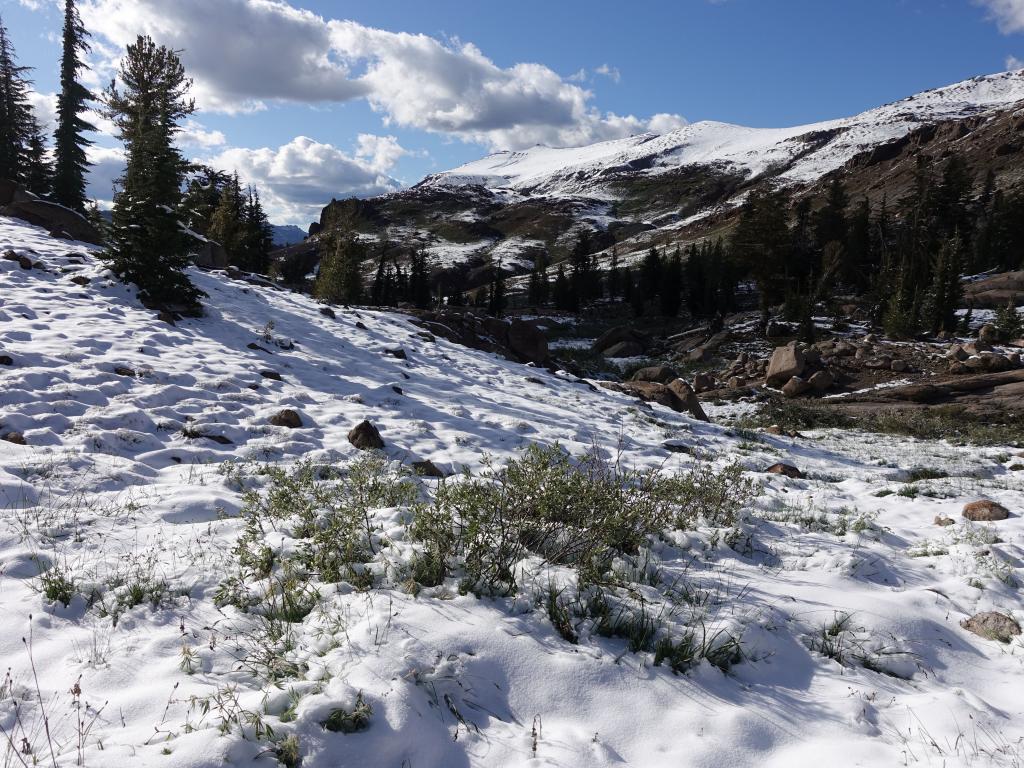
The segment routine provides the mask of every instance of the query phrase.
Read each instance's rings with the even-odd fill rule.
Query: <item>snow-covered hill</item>
[[[780,178],[795,182],[809,182],[842,165],[859,153],[903,136],[922,125],[1005,110],[1024,100],[1024,69],[977,78],[912,96],[849,118],[781,129],[759,129],[708,121],[695,123],[663,135],[646,134],[575,148],[536,147],[518,152],[499,152],[425,179],[424,185],[480,185],[493,189],[510,189],[522,193],[573,195],[599,195],[605,175],[629,169],[654,174],[690,165],[718,166],[755,176],[777,166],[788,166]]]
[[[347,766],[590,766],[1019,765],[1024,755],[1024,640],[1004,644],[969,634],[958,623],[979,610],[998,610],[1024,620],[1019,587],[1024,559],[1024,473],[1011,471],[1014,452],[826,431],[794,439],[709,425],[574,380],[434,339],[398,314],[350,308],[329,317],[310,298],[198,271],[191,276],[209,296],[207,316],[168,325],[140,305],[82,245],[53,240],[41,229],[0,218],[0,248],[29,258],[31,269],[0,258],[0,438],[0,665],[12,672],[0,685],[0,751],[5,765],[172,766],[270,765],[297,752],[304,768]],[[691,631],[697,643],[737,639],[741,656],[722,669],[703,660],[676,674],[640,640],[605,636],[586,615],[568,614],[576,643],[555,631],[543,596],[582,590],[569,568],[524,559],[516,595],[493,599],[462,592],[457,578],[419,589],[409,575],[411,508],[374,509],[368,520],[378,548],[361,585],[322,583],[309,574],[291,589],[318,598],[298,616],[257,602],[247,614],[232,597],[240,557],[261,558],[251,536],[241,548],[243,490],[267,485],[266,464],[288,468],[302,459],[348,467],[360,454],[345,437],[364,418],[378,426],[394,466],[428,459],[444,471],[480,470],[488,456],[500,467],[530,443],[560,444],[576,454],[592,449],[627,466],[673,472],[739,461],[759,492],[734,525],[667,530],[619,566],[622,599],[644,609],[657,633]],[[961,506],[983,496],[1011,508],[1011,519],[983,526],[961,521]],[[258,534],[283,557],[300,547],[294,525],[283,518]],[[805,480],[762,472],[778,460],[798,465]],[[270,423],[281,409],[293,409],[301,422],[292,428]],[[436,479],[417,485],[424,502],[436,495]],[[938,514],[957,521],[946,528],[932,524]],[[906,470],[930,468],[911,485]]]

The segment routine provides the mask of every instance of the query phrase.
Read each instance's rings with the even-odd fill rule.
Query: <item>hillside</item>
[[[368,241],[403,249],[423,247],[437,268],[468,264],[470,285],[480,281],[490,263],[521,274],[544,252],[556,261],[566,257],[582,229],[591,232],[595,249],[604,253],[614,244],[626,255],[655,246],[682,244],[729,231],[738,204],[753,187],[785,185],[799,196],[820,197],[825,179],[839,173],[853,197],[898,199],[906,190],[918,157],[937,162],[954,151],[964,154],[979,182],[990,169],[1004,188],[1022,183],[1024,70],[985,76],[929,91],[851,117],[782,129],[759,129],[705,121],[662,135],[647,134],[576,148],[537,147],[517,152],[500,152],[428,178],[408,190],[368,200],[333,201],[322,211],[319,227],[358,233]]]
[[[752,404],[708,405],[712,425],[594,386],[569,374],[518,364],[433,337],[403,315],[358,308],[325,308],[305,296],[194,268],[188,274],[208,296],[206,316],[168,323],[140,305],[83,244],[53,239],[42,229],[0,217],[0,307],[0,603],[8,628],[0,637],[0,722],[5,765],[176,766],[521,766],[924,765],[1019,765],[1024,755],[1024,638],[968,622],[981,611],[996,611],[1023,622],[1024,484],[1018,448],[965,446],[826,428],[791,437],[735,426]],[[557,446],[579,456],[593,450],[600,460],[508,478],[511,496],[501,497],[485,472],[530,460],[528,445]],[[541,476],[564,490],[557,503],[526,524],[521,509]],[[988,499],[1010,509],[1009,519],[974,523],[961,516],[965,503]],[[626,529],[649,504],[672,511],[662,528]],[[444,528],[446,504],[479,513],[472,531]],[[560,516],[610,484],[582,524]],[[595,537],[609,548],[592,561],[565,554]],[[472,472],[478,481],[406,476],[415,461],[429,475]],[[380,431],[382,452],[363,451],[373,430],[350,431],[366,419]],[[489,592],[472,579],[480,570],[510,588]],[[515,500],[503,513],[483,514],[498,497]],[[443,193],[431,183],[394,200]],[[431,547],[461,541],[441,564]],[[652,501],[648,483],[661,483],[673,493]]]

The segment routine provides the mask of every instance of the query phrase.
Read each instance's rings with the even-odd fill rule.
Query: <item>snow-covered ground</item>
[[[1024,756],[1024,640],[1002,644],[967,633],[958,623],[980,610],[999,610],[1024,621],[1022,597],[1024,477],[1013,449],[968,448],[880,436],[825,431],[794,440],[710,425],[554,374],[428,338],[402,315],[358,309],[325,316],[311,299],[197,271],[191,277],[209,296],[207,317],[167,325],[146,310],[82,246],[51,240],[43,230],[0,218],[0,252],[10,248],[40,263],[30,271],[0,259],[0,353],[13,359],[0,367],[0,435],[20,431],[26,446],[0,440],[0,665],[12,671],[0,687],[0,721],[17,753],[0,743],[5,765],[176,766],[275,765],[274,744],[294,735],[304,766],[589,766],[1020,765]],[[689,597],[663,622],[738,639],[741,659],[723,671],[704,660],[680,674],[576,618],[577,644],[562,638],[538,598],[547,579],[566,575],[528,562],[520,594],[500,599],[461,594],[454,581],[421,590],[384,578],[371,590],[318,583],[319,607],[287,629],[289,670],[272,683],[254,669],[261,643],[249,615],[215,597],[234,567],[243,501],[238,473],[223,470],[226,461],[289,465],[303,458],[346,465],[358,456],[345,435],[364,418],[377,425],[395,464],[428,459],[442,469],[479,471],[487,455],[500,465],[532,443],[559,443],[578,454],[594,447],[630,466],[674,471],[694,466],[699,451],[719,467],[738,460],[760,490],[735,527],[667,531],[650,544],[650,566]],[[410,547],[406,512],[381,510],[381,558],[399,559]],[[962,504],[985,496],[1010,508],[1011,519],[983,526],[961,521]],[[372,710],[367,728],[346,734],[321,727],[335,710],[353,711],[360,699]],[[40,571],[70,581],[70,605],[45,599]],[[269,418],[285,407],[299,412],[301,428],[272,426]],[[798,465],[806,480],[762,473],[777,460]],[[908,471],[921,468],[948,475],[906,483]],[[658,600],[653,586],[636,584],[635,600]],[[957,520],[946,528],[932,524],[938,514]],[[708,407],[715,419],[730,414],[729,407]],[[437,481],[422,481],[428,499]],[[285,530],[266,534],[283,543]]]
[[[604,171],[640,167],[653,174],[689,165],[719,166],[757,175],[781,163],[796,162],[780,177],[791,182],[809,182],[835,169],[862,151],[901,137],[922,125],[1003,110],[1024,99],[1024,69],[981,77],[928,91],[851,117],[788,128],[752,128],[704,120],[661,135],[643,134],[581,147],[556,148],[539,145],[528,150],[499,152],[428,178],[427,183],[445,185],[481,185],[498,190],[536,191],[548,194],[597,194]],[[801,137],[832,131],[836,132],[823,145],[810,151]]]

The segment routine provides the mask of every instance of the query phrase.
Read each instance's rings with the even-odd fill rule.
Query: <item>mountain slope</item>
[[[898,764],[906,754],[950,765],[1015,764],[1023,735],[1021,637],[1005,645],[967,633],[957,622],[980,610],[1001,610],[1024,620],[1018,587],[1024,555],[1023,488],[1008,451],[824,431],[797,440],[710,425],[554,374],[430,338],[401,314],[339,308],[334,319],[307,297],[195,270],[190,275],[209,295],[207,316],[168,325],[146,310],[81,245],[53,240],[41,229],[0,218],[0,244],[35,263],[0,262],[0,603],[10,630],[0,634],[0,661],[12,674],[0,688],[0,725],[42,763],[51,757],[42,718],[47,715],[58,765],[91,765],[175,766],[272,765],[273,742],[292,736],[304,768],[375,765],[513,766],[708,765]],[[500,466],[530,443],[559,444],[577,453],[592,449],[625,465],[664,472],[700,470],[699,452],[717,469],[738,457],[758,496],[728,528],[700,523],[653,538],[636,573],[623,561],[620,579],[650,612],[661,637],[691,630],[698,644],[736,638],[742,653],[725,672],[703,660],[681,674],[574,614],[575,643],[559,636],[544,607],[548,587],[568,598],[583,588],[567,567],[523,560],[520,592],[506,599],[464,595],[455,576],[434,587],[409,587],[415,544],[406,527],[420,512],[405,507],[369,510],[379,549],[370,565],[375,586],[325,583],[308,573],[302,583],[317,589],[317,609],[282,623],[271,637],[258,604],[245,612],[229,599],[246,526],[238,513],[268,481],[264,464],[288,468],[303,460],[346,467],[360,456],[345,436],[363,418],[379,426],[388,459],[398,465],[427,458],[444,471],[481,470],[489,456]],[[991,526],[931,524],[982,494],[1005,504],[1016,516]],[[287,517],[265,532],[267,544],[286,553],[302,547]],[[920,465],[950,477],[917,482],[930,496],[892,493]],[[367,720],[348,734],[323,726],[360,703]],[[762,472],[780,459],[800,466],[806,480]],[[271,423],[282,407],[297,411],[295,429]],[[437,480],[418,483],[424,501],[437,493]],[[265,649],[274,649],[273,678],[266,678]],[[2,742],[7,764],[21,764]],[[78,712],[89,726],[79,739]]]
[[[788,185],[799,196],[818,197],[831,174],[840,174],[854,196],[897,199],[905,190],[919,158],[938,163],[951,152],[964,152],[978,180],[990,169],[1004,188],[1024,183],[1024,117],[1019,113],[1024,99],[1024,70],[982,77],[926,92],[852,117],[785,129],[757,129],[712,122],[696,123],[663,135],[643,135],[576,148],[537,147],[517,152],[501,152],[427,178],[411,189],[369,200],[334,201],[321,212],[321,228],[351,231],[382,247],[387,243],[399,255],[413,248],[425,249],[437,268],[458,268],[468,287],[487,281],[491,265],[522,274],[544,253],[555,262],[567,257],[582,230],[590,233],[594,250],[605,255],[614,244],[627,259],[653,245],[668,246],[727,233],[743,196],[757,186]]]

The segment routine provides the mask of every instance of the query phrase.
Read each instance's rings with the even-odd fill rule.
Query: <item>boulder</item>
[[[806,364],[804,355],[795,343],[775,348],[769,363],[765,383],[769,386],[776,386],[784,383],[795,376],[799,376],[804,370]]]
[[[981,326],[978,333],[978,341],[989,346],[996,344],[999,340],[999,330],[994,324],[988,323]]]
[[[9,355],[4,354],[0,354],[0,365],[9,366],[13,365],[13,358]]]
[[[281,381],[283,380],[281,376],[277,371],[269,370],[262,370],[259,372],[262,377],[265,378],[277,381]]]
[[[359,450],[370,450],[383,449],[385,444],[377,428],[367,420],[363,420],[350,431],[347,436],[350,443]]]
[[[418,476],[432,478],[443,478],[447,475],[429,460],[424,460],[420,461],[414,461],[410,463],[413,470]]]
[[[803,479],[805,476],[799,469],[792,465],[780,462],[772,465],[765,470],[766,473],[779,474],[792,479]]]
[[[28,195],[15,194],[11,202],[1,209],[0,213],[46,228],[52,235],[95,244],[102,244],[102,237],[93,225],[83,215],[63,206]]]
[[[269,423],[275,426],[283,427],[292,429],[301,428],[303,425],[302,419],[296,411],[292,409],[283,409],[269,418]]]
[[[0,439],[10,443],[23,446],[27,444],[23,435],[20,432],[12,431],[0,436]]]
[[[963,509],[963,517],[974,522],[986,522],[1003,520],[1008,518],[1009,512],[1006,508],[999,504],[990,500],[983,499],[966,504]]]
[[[711,421],[704,411],[693,389],[684,380],[677,378],[668,385],[668,389],[682,402],[686,410],[695,418],[702,421],[709,422]]]
[[[977,614],[960,622],[960,626],[970,632],[983,638],[1004,643],[1010,643],[1012,638],[1021,634],[1021,628],[1018,622],[1008,615],[994,611],[985,611]]]
[[[534,323],[517,319],[513,319],[510,324],[507,333],[507,344],[512,353],[525,362],[532,362],[539,365],[547,361],[549,354],[546,336]]]
[[[797,376],[792,376],[782,388],[783,395],[788,398],[793,398],[806,393],[812,389],[812,385],[808,381]]]
[[[702,393],[716,388],[717,384],[715,378],[712,374],[705,372],[701,372],[694,375],[692,387],[696,393]]]
[[[954,524],[956,522],[951,518],[940,515],[937,515],[934,519],[934,524],[942,527],[946,527]]]
[[[602,355],[608,358],[618,358],[635,357],[643,355],[644,351],[644,347],[638,342],[630,340],[625,340],[614,344],[603,351]]]
[[[631,342],[641,349],[637,354],[642,354],[650,345],[650,338],[642,332],[628,326],[616,326],[606,331],[593,342],[592,349],[595,353],[604,354],[609,357],[617,356],[606,353],[614,346],[623,342]]]
[[[726,386],[731,389],[737,389],[745,386],[746,382],[745,378],[738,376],[732,376],[727,380]]]
[[[319,310],[320,314],[331,319],[336,319],[336,314],[334,310],[329,306],[323,306]]]
[[[948,359],[962,362],[969,358],[970,354],[959,344],[953,344],[950,348],[946,355]]]
[[[642,368],[636,371],[631,378],[632,381],[641,381],[654,382],[666,384],[678,378],[678,374],[672,367],[665,365],[659,365]]]
[[[963,351],[966,352],[969,356],[992,351],[992,345],[979,339],[978,341],[970,342],[962,346]]]
[[[890,365],[890,369],[895,372],[905,372],[909,369],[909,364],[905,360],[899,359],[893,359]]]
[[[808,381],[811,387],[818,393],[823,393],[833,386],[834,382],[834,376],[829,370],[820,370],[813,374]]]
[[[699,346],[687,352],[686,359],[691,362],[710,362],[713,358],[713,354],[712,350],[705,346]]]

